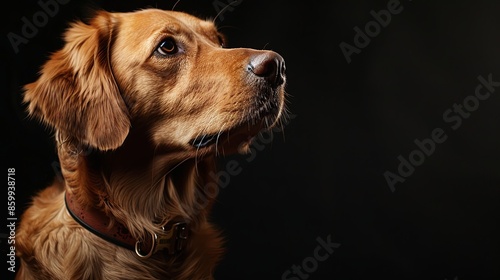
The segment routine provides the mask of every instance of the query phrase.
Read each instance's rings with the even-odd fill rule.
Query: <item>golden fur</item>
[[[25,98],[29,113],[54,128],[63,181],[58,181],[38,194],[22,217],[16,238],[17,252],[22,264],[17,279],[212,279],[213,269],[223,253],[219,231],[207,220],[215,192],[210,174],[215,168],[215,156],[245,150],[253,137],[262,129],[275,125],[283,113],[284,93],[284,63],[277,53],[243,48],[229,49],[221,48],[221,36],[212,23],[180,12],[148,9],[131,13],[109,13],[101,10],[89,23],[76,22],[65,32],[65,46],[53,54],[43,67],[39,79],[25,87]],[[179,255],[167,256],[158,253],[147,259],[139,259],[134,252],[105,241],[82,227],[68,214],[64,202],[64,191],[70,192],[80,204],[95,207],[106,213],[114,222],[125,225],[133,237],[140,240],[152,232],[159,232],[159,226],[169,221],[181,219],[189,223],[190,234],[187,246]],[[216,142],[209,145],[192,146],[202,135],[217,135]],[[281,80],[272,85],[263,78],[277,70]],[[276,66],[263,65],[265,59],[279,62]],[[253,57],[258,70],[247,68]],[[167,40],[165,49],[158,45]]]

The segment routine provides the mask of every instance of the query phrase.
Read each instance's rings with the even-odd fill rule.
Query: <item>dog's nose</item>
[[[266,80],[271,86],[276,87],[280,86],[284,83],[285,75],[285,63],[283,58],[278,54],[274,52],[270,51],[266,51],[253,56],[252,56],[250,60],[248,65],[248,69],[255,75]]]

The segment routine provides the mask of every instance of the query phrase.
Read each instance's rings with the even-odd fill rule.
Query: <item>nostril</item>
[[[285,66],[283,58],[279,54],[272,52],[265,52],[252,57],[248,65],[248,69],[254,74],[259,77],[264,78],[273,86],[277,86],[281,85],[284,81],[284,76]]]
[[[267,77],[275,75],[277,71],[278,65],[277,67],[277,62],[273,59],[263,59],[260,55],[258,58],[251,61],[249,66],[250,66],[251,71],[256,75],[260,77]]]

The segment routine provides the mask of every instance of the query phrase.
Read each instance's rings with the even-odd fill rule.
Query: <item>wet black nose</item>
[[[248,65],[248,69],[256,76],[264,79],[268,82],[270,86],[274,87],[278,87],[284,83],[285,75],[285,62],[283,58],[278,54],[274,52],[270,51],[266,51],[252,56]]]

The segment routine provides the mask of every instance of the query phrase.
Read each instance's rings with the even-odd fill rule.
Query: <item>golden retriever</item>
[[[21,261],[21,269],[16,276],[20,279],[213,279],[213,271],[223,252],[221,234],[209,221],[208,215],[217,191],[217,184],[209,174],[214,171],[216,156],[247,150],[252,137],[278,123],[285,114],[284,103],[285,66],[283,58],[276,52],[244,48],[224,49],[224,39],[212,22],[180,12],[146,9],[129,13],[110,13],[102,10],[86,23],[80,21],[71,25],[65,34],[65,45],[46,62],[37,81],[25,86],[25,101],[30,115],[38,118],[54,129],[57,148],[63,178],[39,193],[22,216],[16,238],[17,254]]]

